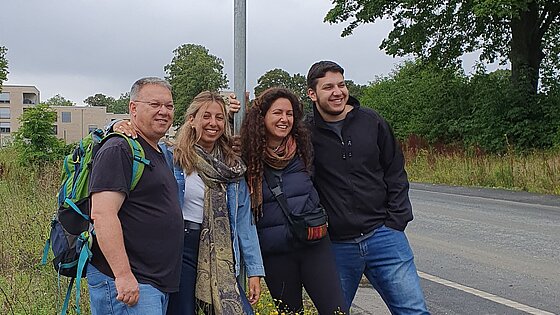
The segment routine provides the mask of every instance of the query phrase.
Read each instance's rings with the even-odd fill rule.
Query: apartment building
[[[40,102],[40,91],[34,86],[25,86],[3,85],[0,94],[0,146],[4,146],[12,140],[12,133],[18,130],[20,125],[19,119],[25,108],[33,106]]]
[[[57,119],[54,127],[57,137],[64,140],[67,143],[77,142],[92,131],[98,128],[103,128],[111,121],[117,119],[129,119],[129,114],[122,114],[106,113],[106,106],[52,106],[51,108],[57,113]]]
[[[121,114],[107,113],[105,106],[53,106],[52,109],[57,113],[57,119],[54,127],[54,131],[58,138],[62,139],[67,143],[77,142],[95,128],[102,128],[111,121],[117,119],[125,119],[130,116],[127,114]],[[3,85],[0,94],[0,146],[4,146],[12,141],[13,133],[19,129],[20,125],[19,118],[26,108],[32,107],[40,103],[40,92],[35,86]]]

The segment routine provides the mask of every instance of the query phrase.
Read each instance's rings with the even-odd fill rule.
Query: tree
[[[4,46],[0,46],[0,90],[1,92],[3,82],[7,79],[8,69],[8,62],[5,55],[6,55],[7,50]]]
[[[450,68],[442,68],[416,61],[417,62],[406,62],[398,66],[389,76],[377,79],[364,89],[361,99],[364,106],[371,107],[380,113],[393,126],[395,135],[402,141],[411,135],[417,135],[431,143],[442,141],[451,143],[462,139],[462,133],[458,126],[462,120],[464,113],[468,111],[464,102],[467,79],[458,67]]]
[[[47,104],[38,104],[37,106],[31,107],[25,110],[20,117],[21,126],[15,134],[14,144],[18,152],[21,164],[32,165],[41,164],[46,162],[55,160],[60,158],[64,153],[65,146],[62,140],[58,139],[53,131],[54,124],[56,120],[56,112],[52,111]]]
[[[127,114],[129,111],[129,103],[130,99],[129,92],[128,92],[121,94],[119,98],[115,100],[111,107],[108,107],[107,111],[110,112],[118,114]]]
[[[312,107],[307,95],[306,76],[298,73],[291,76],[287,71],[276,68],[268,71],[257,80],[257,85],[254,90],[255,95],[257,96],[268,88],[275,87],[283,87],[292,91],[299,99],[303,105],[305,113],[311,112]]]
[[[226,76],[223,72],[223,60],[209,53],[208,49],[200,45],[192,44],[183,44],[173,51],[174,56],[170,64],[166,65],[164,69],[167,75],[166,79],[169,81],[173,88],[173,96],[175,104],[175,112],[174,125],[181,125],[184,121],[184,112],[196,95],[205,90],[217,91],[228,87],[228,81]]]
[[[345,83],[348,89],[350,95],[354,97],[359,100],[361,100],[361,98],[363,95],[364,91],[367,86],[354,83],[354,81],[350,80],[345,80]]]
[[[106,111],[112,113],[120,114],[124,114],[128,113],[129,101],[130,97],[128,92],[122,94],[118,99],[99,93],[84,99],[84,104],[85,103],[91,106],[106,106]]]
[[[268,71],[260,77],[257,81],[257,85],[254,90],[255,95],[257,96],[265,90],[272,87],[283,87],[289,89],[297,95],[301,101],[307,100],[307,96],[306,77],[298,73],[291,76],[287,71],[277,68],[272,70]]]
[[[105,94],[98,93],[94,95],[87,98],[83,100],[84,103],[91,106],[104,106],[109,107],[114,104],[115,100],[113,97],[104,95]]]
[[[47,105],[48,106],[73,106],[76,104],[75,103],[67,99],[59,94],[56,94],[56,95],[48,99],[43,103]]]
[[[480,61],[485,62],[511,62],[511,77],[514,84],[532,95],[537,93],[541,65],[548,67],[544,69],[549,74],[558,72],[549,68],[558,69],[560,49],[560,2],[540,0],[505,0],[501,1],[487,0],[445,1],[420,0],[416,1],[398,0],[394,1],[354,0],[334,0],[334,6],[325,17],[325,22],[336,23],[349,21],[349,25],[342,31],[342,36],[350,35],[360,24],[371,23],[379,19],[388,18],[393,21],[393,29],[382,42],[380,48],[393,56],[402,56],[412,54],[423,59],[435,62],[441,66],[457,64],[460,57],[467,53],[481,50]]]

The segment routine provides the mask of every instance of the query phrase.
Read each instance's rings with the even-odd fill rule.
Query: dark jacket
[[[326,124],[315,107],[313,116],[309,115],[307,120],[310,124],[315,156],[314,166],[315,170],[314,182],[322,202],[329,216],[329,234],[333,241],[349,240],[363,235],[384,224],[393,229],[404,230],[408,222],[412,220],[412,209],[408,194],[409,184],[404,167],[404,159],[402,151],[386,121],[373,110],[361,107],[356,99],[350,97],[348,104],[354,107],[346,116],[342,130],[342,139]]]
[[[289,229],[289,224],[280,206],[273,195],[263,176],[263,216],[257,220],[257,230],[261,248],[262,255],[284,253],[294,250],[294,248],[303,246],[292,235]],[[313,185],[310,176],[306,171],[303,161],[297,156],[281,171],[281,188],[286,197],[291,212],[296,214],[308,212],[314,210],[319,203],[319,196]]]

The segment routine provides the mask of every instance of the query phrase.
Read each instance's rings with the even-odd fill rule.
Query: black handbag
[[[300,214],[294,214],[289,211],[286,197],[283,193],[276,177],[268,167],[265,167],[264,172],[265,179],[274,196],[278,202],[289,223],[290,229],[293,235],[299,240],[309,244],[316,243],[327,235],[328,219],[326,212],[322,205],[320,203],[314,210]]]

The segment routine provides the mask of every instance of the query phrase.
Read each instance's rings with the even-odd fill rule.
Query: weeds
[[[462,186],[472,186],[511,189],[539,193],[560,195],[560,154],[556,152],[546,152],[542,151],[523,154],[517,153],[512,150],[502,155],[488,155],[481,152],[475,152],[471,153],[456,149],[452,151],[444,151],[432,149],[405,148],[406,168],[411,181]]]
[[[20,167],[17,163],[17,154],[10,148],[0,149],[0,314],[20,315],[55,314],[59,311],[68,283],[63,276],[59,281],[50,263],[46,266],[40,266],[41,253],[49,228],[49,223],[56,207],[55,197],[59,182],[59,165],[49,164],[37,169]],[[493,156],[474,151],[424,149],[405,147],[408,172],[412,181],[472,186],[497,187],[560,195],[560,155],[556,152],[535,152],[523,155],[510,151],[501,156]],[[258,315],[283,314],[282,310],[277,309],[274,302],[265,288],[260,300],[254,308]],[[89,314],[87,289],[85,284],[82,289],[82,299],[81,308],[84,314]],[[305,298],[303,315],[318,314],[310,299]],[[74,314],[71,300],[70,314]]]

